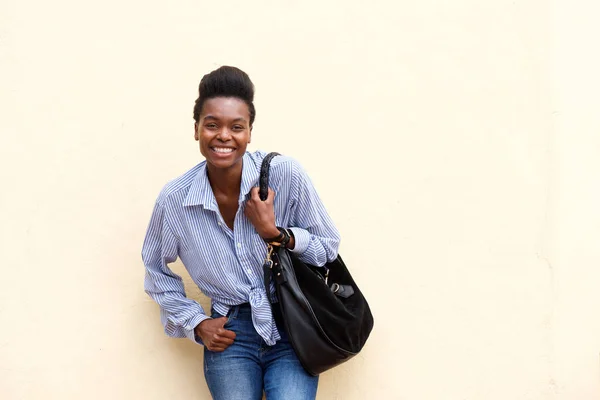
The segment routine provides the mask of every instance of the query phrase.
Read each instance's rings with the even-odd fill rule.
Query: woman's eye
[[[233,127],[233,130],[239,131],[244,129],[244,127],[239,125],[237,125]]]
[[[205,127],[209,129],[214,129],[218,126],[217,125],[213,123],[208,123],[210,124],[206,124]]]

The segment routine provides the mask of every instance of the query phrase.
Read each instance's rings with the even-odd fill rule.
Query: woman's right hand
[[[202,340],[207,349],[214,352],[221,352],[223,351],[232,344],[236,336],[235,332],[225,329],[224,326],[227,321],[227,317],[218,317],[220,318],[208,319],[201,322],[195,329],[196,333]]]

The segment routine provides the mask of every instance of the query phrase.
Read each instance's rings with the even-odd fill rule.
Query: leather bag
[[[269,245],[267,259],[263,268],[266,292],[270,296],[270,282],[274,282],[278,302],[271,306],[280,308],[289,339],[304,369],[310,374],[315,376],[352,358],[362,349],[373,327],[374,321],[368,303],[339,255],[334,261],[322,267],[317,267],[304,263],[293,253],[286,248]],[[267,199],[270,161],[279,153],[270,153],[264,159],[261,167],[259,196],[263,201]]]

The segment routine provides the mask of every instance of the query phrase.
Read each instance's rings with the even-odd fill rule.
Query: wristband
[[[286,229],[279,227],[276,228],[280,231],[280,235],[276,237],[268,239],[265,239],[266,242],[273,246],[283,247],[287,247],[287,245],[289,242],[291,238],[291,236]]]

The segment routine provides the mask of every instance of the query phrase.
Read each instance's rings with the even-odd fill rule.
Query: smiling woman
[[[241,161],[251,137],[248,107],[244,101],[237,98],[227,97],[217,97],[205,101],[202,111],[199,117],[199,121],[195,123],[195,139],[200,142],[200,150],[210,165],[223,169],[234,167],[239,164],[238,168],[241,167]]]
[[[194,110],[194,137],[205,160],[165,186],[157,200],[143,246],[142,255],[146,269],[145,290],[159,304],[165,332],[171,337],[186,337],[204,347],[205,378],[214,399],[260,399],[264,391],[268,400],[303,400],[315,398],[318,380],[303,369],[289,341],[278,306],[272,308],[267,293],[274,294],[274,286],[265,287],[262,268],[267,250],[266,243],[276,242],[292,251],[303,261],[312,265],[321,266],[336,259],[339,243],[339,235],[306,173],[298,163],[287,157],[278,157],[271,164],[268,199],[261,201],[258,192],[258,179],[264,152],[247,152],[255,117],[253,84],[246,73],[234,67],[222,67],[202,77]],[[206,313],[200,304],[186,297],[181,278],[172,272],[168,265],[177,259],[181,259],[194,281],[205,295],[211,299],[211,313]]]
[[[250,118],[247,104],[243,100],[233,97],[215,97],[205,101],[198,120],[195,124],[195,139],[199,141],[200,151],[206,159],[208,175],[222,216],[229,228],[233,229],[233,225],[235,214],[238,208],[239,184],[230,186],[229,182],[241,179],[242,161],[247,146],[250,142],[251,132]],[[275,236],[277,232],[270,236]]]

